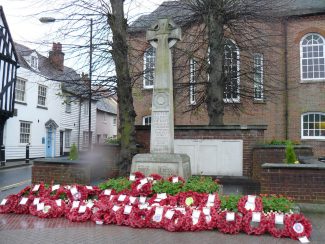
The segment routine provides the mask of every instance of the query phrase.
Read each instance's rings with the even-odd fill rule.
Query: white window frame
[[[83,104],[84,110],[84,115],[89,115],[89,101],[85,101]]]
[[[72,106],[71,97],[69,96],[66,97],[66,101],[65,112],[67,113],[71,113],[72,109]]]
[[[239,103],[240,101],[240,53],[239,49],[237,45],[234,40],[228,39],[227,40],[227,41],[232,43],[235,47],[237,49],[233,51],[235,52],[237,56],[236,60],[237,58],[236,66],[237,64],[237,78],[236,76],[237,84],[237,91],[238,95],[237,98],[223,98],[224,102],[227,103]],[[226,49],[225,51],[225,68],[226,66]],[[227,45],[225,42],[225,46]],[[225,90],[224,93],[226,92]],[[226,73],[225,74],[226,76]]]
[[[89,136],[88,131],[83,131],[83,147],[88,147],[89,140]],[[93,133],[91,130],[90,134],[91,138],[91,145],[93,141],[92,135]]]
[[[26,100],[26,84],[27,80],[19,77],[17,77],[16,85],[15,89],[16,89],[15,101],[21,102],[25,102]],[[20,91],[21,94],[22,93],[23,98],[22,100],[18,99],[17,93],[18,95]],[[19,83],[22,82],[23,86],[22,84],[23,87],[19,87]]]
[[[151,121],[152,119],[151,115],[147,115],[149,116],[144,116],[142,119],[142,124],[145,125],[151,125]]]
[[[191,58],[190,61],[190,68],[189,91],[189,101],[191,105],[195,105],[196,103],[196,69],[197,61],[193,58]]]
[[[151,89],[154,87],[155,69],[156,52],[154,47],[150,46],[151,47],[148,47],[144,53],[144,57],[143,62],[144,62],[143,71],[144,71],[143,78],[143,88],[147,89]],[[149,55],[149,51],[152,52],[152,55],[150,52],[150,57]],[[148,61],[149,59],[149,63]]]
[[[321,134],[323,130],[325,134],[325,114],[324,112],[309,112],[301,115],[301,138],[304,139],[310,139],[325,140],[325,135],[323,137]],[[315,120],[315,115],[319,115],[319,126],[320,128],[318,129],[320,133],[319,133],[320,135],[319,136],[315,136],[315,130],[316,132],[315,126],[317,123]],[[314,115],[314,121],[311,123],[314,123],[314,128],[312,129],[309,128],[309,117],[310,115]],[[309,132],[312,130],[314,130],[314,134],[313,136],[309,136]],[[304,123],[304,116],[308,116],[308,121]],[[308,131],[308,136],[305,136],[304,134],[304,130],[307,131]],[[307,129],[304,129],[304,127],[305,123],[307,124]],[[324,118],[324,122],[323,122],[321,121],[322,117]],[[322,124],[324,123],[324,125]],[[324,128],[322,127],[324,126]]]
[[[70,148],[71,146],[71,138],[72,130],[70,129],[66,129],[65,132],[65,148]]]
[[[254,55],[253,53],[254,63],[254,100],[257,101],[263,101],[264,99],[264,68],[263,66],[264,58],[263,54],[259,53],[255,53]],[[257,96],[256,90],[259,89],[260,91],[261,97],[257,97],[256,94]],[[259,59],[259,64],[257,63],[257,59]],[[260,79],[260,80],[257,79],[261,78]]]
[[[47,87],[43,85],[38,85],[38,96],[37,105],[39,106],[46,107],[47,101]],[[44,104],[40,104],[40,98],[44,98]],[[40,93],[44,92],[42,89],[46,89],[45,90],[45,95]]]
[[[308,33],[301,39],[300,44],[300,67],[301,81],[320,81],[324,80],[325,82],[325,38],[321,35],[317,33]],[[307,57],[304,57],[303,54],[303,48],[305,47],[308,49],[309,47],[313,48],[314,47],[317,46],[322,47],[323,51],[323,56],[321,57],[315,57],[312,55],[312,57],[308,57],[308,50],[307,51]],[[322,61],[324,65],[324,74],[323,76],[318,78],[314,78],[315,74],[315,70],[314,61],[318,58],[318,62],[320,62]],[[307,45],[303,45],[303,41],[308,37],[313,35],[315,35],[322,39],[323,43],[323,45],[321,44],[315,44]],[[313,63],[311,67],[313,68],[313,78],[304,78],[303,67],[304,66],[308,67],[307,68],[307,77],[309,72],[308,70],[310,66],[308,66],[309,59]],[[307,61],[307,65],[303,65],[303,61],[305,60]],[[321,71],[319,69],[319,76]],[[314,52],[314,50],[312,50],[312,54]]]
[[[20,125],[19,129],[20,127],[19,134],[19,143],[22,144],[29,144],[31,141],[31,126],[32,122],[26,121],[20,121]],[[22,137],[23,135],[27,135],[27,137]],[[25,125],[23,129],[22,125]]]
[[[34,69],[34,70],[38,70],[38,55],[36,53],[32,53],[30,56],[30,67]]]

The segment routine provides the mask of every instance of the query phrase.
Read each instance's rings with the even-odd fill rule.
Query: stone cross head
[[[147,34],[146,37],[147,39],[153,47],[157,48],[159,40],[166,37],[167,35],[168,41],[168,45],[170,49],[178,40],[181,40],[181,28],[177,27],[175,23],[169,18],[160,18],[151,26],[152,27],[147,30]]]

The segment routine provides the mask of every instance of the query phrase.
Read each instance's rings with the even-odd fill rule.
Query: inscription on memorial
[[[172,168],[167,166],[161,166],[159,167],[158,168],[158,174],[159,174],[165,178],[166,178],[172,175],[176,175],[174,174],[178,172],[175,172],[175,169]]]
[[[153,115],[152,122],[152,128],[153,128],[151,137],[154,138],[151,142],[151,152],[159,153],[163,153],[164,152],[168,153],[170,149],[171,139],[170,127],[169,122],[169,111],[164,111],[160,112],[153,112],[152,117]]]

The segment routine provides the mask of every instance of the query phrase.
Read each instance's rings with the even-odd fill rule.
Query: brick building
[[[321,0],[310,1],[296,0],[282,12],[277,14],[277,20],[267,23],[258,23],[267,34],[268,42],[272,44],[272,48],[261,47],[250,53],[237,47],[236,42],[230,40],[227,46],[226,60],[230,60],[231,67],[243,73],[253,67],[252,82],[246,77],[241,75],[236,78],[230,89],[225,91],[225,105],[224,124],[229,125],[268,125],[265,134],[265,140],[269,141],[273,139],[288,139],[312,145],[315,156],[325,156],[325,6],[325,2]],[[154,73],[155,51],[145,40],[145,30],[158,18],[168,15],[182,28],[183,38],[173,50],[173,64],[175,115],[175,125],[208,125],[208,115],[204,104],[194,110],[186,113],[198,103],[203,91],[200,87],[200,81],[209,79],[204,70],[198,74],[198,70],[203,67],[202,60],[206,60],[207,45],[203,35],[199,36],[192,33],[199,33],[203,28],[202,24],[192,21],[192,11],[186,8],[178,1],[165,2],[149,15],[142,16],[131,25],[130,36],[130,61],[134,83],[133,93],[135,110],[137,114],[136,125],[148,125],[151,121],[151,99]],[[233,89],[244,89],[252,96],[242,96],[233,92]]]

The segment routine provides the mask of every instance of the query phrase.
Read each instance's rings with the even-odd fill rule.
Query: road
[[[0,199],[2,199],[6,196],[10,194],[15,194],[25,187],[30,184],[31,180],[31,167],[33,166],[25,166],[27,167],[12,168],[8,169],[0,170]]]

